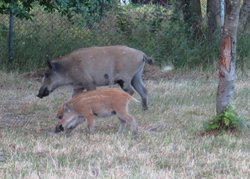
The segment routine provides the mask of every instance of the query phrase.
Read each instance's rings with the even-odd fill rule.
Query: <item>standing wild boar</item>
[[[125,46],[106,46],[104,47],[99,47],[83,48],[76,50],[69,54],[54,60],[48,62],[49,70],[45,74],[42,85],[37,96],[41,98],[49,95],[52,91],[61,86],[70,85],[74,87],[73,96],[84,90],[94,90],[98,86],[103,86],[115,84],[119,84],[122,89],[132,95],[133,95],[135,89],[139,94],[141,96],[143,109],[148,110],[147,99],[147,91],[144,85],[142,78],[145,62],[148,61],[145,54],[141,51]]]
[[[55,128],[55,132],[59,132],[64,131],[68,134],[76,127],[86,119],[87,121],[88,130],[93,133],[95,118],[98,117],[107,117],[112,115],[116,115],[120,121],[120,127],[118,131],[120,134],[123,130],[126,122],[130,124],[133,135],[137,135],[137,125],[135,120],[133,116],[128,113],[128,106],[129,100],[133,99],[137,100],[131,96],[127,93],[121,90],[114,88],[108,88],[106,89],[99,89],[91,91],[83,92],[74,97],[63,105],[60,108],[57,114],[59,121]]]

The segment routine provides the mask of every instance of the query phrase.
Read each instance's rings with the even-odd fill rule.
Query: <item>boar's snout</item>
[[[72,131],[73,130],[86,119],[82,116],[77,116],[75,117],[74,117],[70,119],[62,121],[63,120],[59,120],[59,122],[56,126],[55,129],[55,133],[64,132],[67,134],[70,134]]]
[[[55,128],[55,133],[58,133],[64,131],[64,127],[61,125],[57,125]]]
[[[37,97],[42,98],[49,95],[50,92],[49,91],[47,87],[43,88],[44,87],[41,87],[37,96]]]

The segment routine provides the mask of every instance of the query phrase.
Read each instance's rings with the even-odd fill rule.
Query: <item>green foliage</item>
[[[153,58],[156,64],[163,66],[169,63],[173,64],[177,68],[185,66],[194,67],[194,62],[196,65],[206,66],[211,65],[218,58],[219,52],[218,44],[219,40],[212,44],[208,43],[207,42],[205,33],[203,39],[199,41],[193,41],[187,31],[187,27],[176,15],[175,7],[171,7],[167,9],[157,5],[145,5],[143,6],[132,6],[122,7],[115,16],[114,25],[110,25],[110,29],[116,28],[112,30],[112,35],[116,35],[117,39],[121,39],[122,43],[143,50]],[[113,18],[108,17],[107,21]],[[112,24],[111,22],[106,24]]]
[[[248,33],[244,34],[243,34],[239,37],[238,41],[237,50],[237,54],[239,57],[237,63],[239,66],[240,67],[244,70],[245,69],[249,69],[250,65],[250,50],[249,46],[250,38],[250,34]]]
[[[32,8],[32,4],[34,0],[23,1],[17,0],[2,0],[4,1],[0,2],[0,14],[9,14],[11,11],[13,15],[19,18],[31,19],[31,14],[29,13]]]
[[[0,66],[6,70],[15,71],[23,72],[41,68],[46,66],[46,60],[55,57],[63,55],[77,48],[91,46],[94,40],[95,36],[91,31],[79,29],[77,26],[72,27],[70,22],[66,17],[63,21],[61,16],[57,13],[53,13],[53,17],[49,15],[45,17],[50,19],[46,25],[44,22],[37,21],[36,17],[31,21],[16,20],[16,24],[17,22],[23,25],[18,29],[18,33],[15,34],[14,45],[15,43],[14,52],[14,60],[12,63],[8,63],[7,56],[8,51],[6,46],[0,44],[5,47],[1,49],[5,53],[0,55],[0,59],[6,59],[4,60],[0,60]],[[67,30],[62,31],[62,27]],[[36,24],[33,24],[35,20]]]
[[[111,7],[116,6],[115,0],[87,0],[81,1],[77,0],[71,1],[73,0],[60,0],[62,1],[51,2],[51,6],[52,8],[47,9],[52,11],[56,10],[62,14],[67,16],[71,20],[76,14],[80,14],[85,20],[85,24],[83,24],[91,27],[93,23],[98,21],[102,19],[102,18]]]
[[[246,127],[249,127],[246,120],[245,119],[240,117],[236,112],[235,108],[233,106],[229,106],[225,111],[220,114],[219,114],[209,121],[204,123],[204,126],[205,130],[209,131],[212,130],[221,130],[238,129]]]
[[[214,68],[218,62],[219,54],[219,38],[211,44],[207,39],[207,28],[205,22],[202,27],[203,35],[201,39],[196,41],[192,39],[189,28],[182,20],[178,10],[173,5],[167,8],[157,5],[145,5],[141,6],[137,5],[121,6],[110,3],[114,1],[89,0],[81,1],[72,1],[64,0],[62,1],[40,1],[33,4],[30,13],[34,15],[31,20],[20,19],[16,18],[15,23],[14,56],[13,64],[7,64],[8,55],[7,42],[8,15],[5,19],[1,19],[5,16],[0,17],[0,60],[1,69],[7,69],[21,71],[28,71],[44,67],[48,57],[52,58],[58,56],[64,55],[75,49],[83,47],[94,46],[114,45],[119,44],[127,45],[141,50],[151,57],[157,65],[164,66],[168,64],[172,64],[177,68],[185,67],[190,69],[199,67],[206,68]],[[250,55],[249,47],[249,37],[245,37],[239,40],[237,56],[239,56],[237,63],[238,66],[247,66]],[[100,2],[106,4],[100,7]],[[56,2],[57,4],[51,4]]]
[[[85,17],[89,16],[88,20],[93,19],[92,22],[101,18],[104,14],[107,9],[109,9],[112,4],[116,4],[114,0],[86,0],[82,1],[76,0],[60,0],[56,1],[40,0],[28,0],[24,1],[18,0],[5,0],[1,2],[0,3],[0,14],[9,14],[9,12],[12,12],[14,16],[15,16],[19,18],[31,19],[33,15],[31,12],[34,7],[38,4],[43,7],[46,11],[51,12],[55,12],[55,11],[59,12],[63,15],[66,15],[69,19],[71,18],[76,14],[80,14],[85,16]]]

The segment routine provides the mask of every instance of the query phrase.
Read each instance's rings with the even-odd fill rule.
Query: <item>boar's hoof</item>
[[[148,106],[143,106],[143,110],[146,111],[148,110]]]
[[[40,94],[38,94],[37,97],[42,98],[44,97]]]
[[[45,89],[40,89],[39,91],[39,95],[38,93],[37,97],[42,98],[49,95],[50,92],[49,91],[47,88],[43,88]]]

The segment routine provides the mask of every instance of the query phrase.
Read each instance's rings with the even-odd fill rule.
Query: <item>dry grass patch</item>
[[[115,117],[96,120],[96,132],[89,136],[84,130],[85,124],[78,127],[69,138],[62,134],[56,135],[48,134],[55,126],[55,117],[58,106],[71,97],[71,88],[59,88],[48,97],[40,100],[36,97],[40,84],[37,80],[20,77],[16,74],[10,74],[0,73],[0,174],[0,178],[132,178],[250,178],[250,140],[248,131],[240,133],[223,133],[215,135],[202,135],[203,130],[202,123],[215,115],[215,98],[217,86],[217,81],[211,78],[201,79],[183,79],[176,77],[175,79],[155,81],[147,81],[146,84],[149,91],[150,111],[142,112],[140,104],[131,102],[130,107],[131,114],[135,116],[139,125],[139,137],[135,139],[131,137],[128,126],[123,135],[116,135],[120,121]],[[237,87],[237,93],[235,102],[239,113],[249,118],[249,92],[250,86],[245,79],[238,78]],[[134,96],[139,99],[138,95]]]

